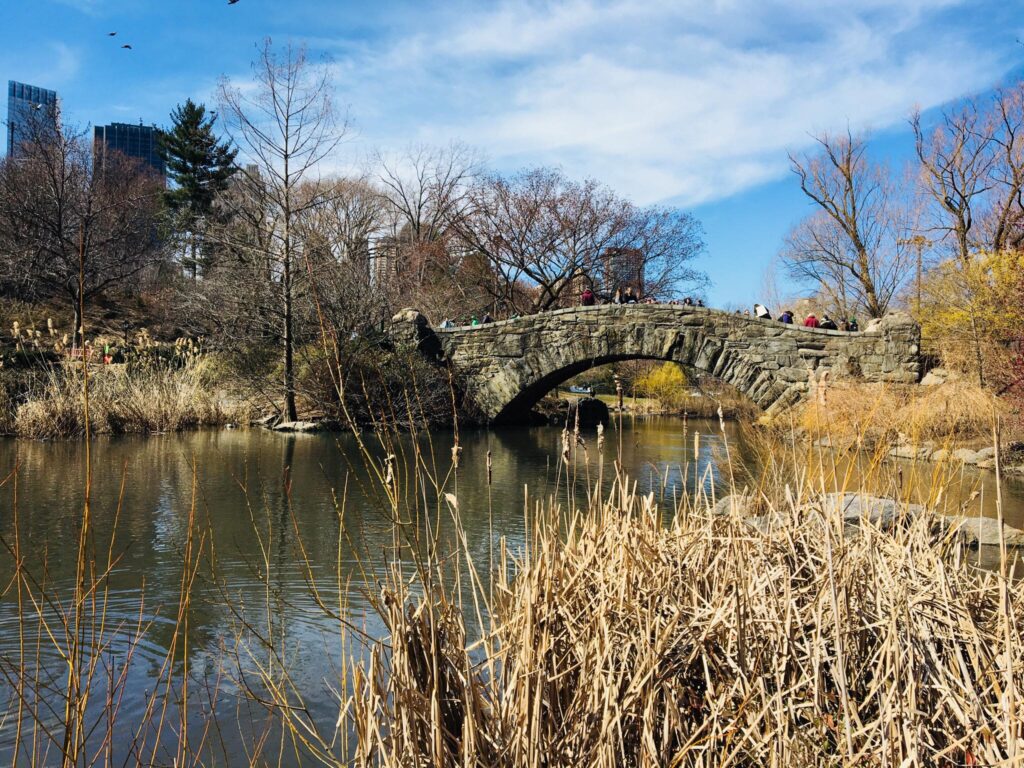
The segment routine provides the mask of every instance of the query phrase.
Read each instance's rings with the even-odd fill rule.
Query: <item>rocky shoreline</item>
[[[902,522],[909,522],[928,515],[942,532],[959,536],[967,546],[1000,546],[1000,525],[997,519],[986,517],[971,517],[938,514],[925,506],[862,493],[846,492],[842,493],[829,493],[801,504],[796,511],[798,515],[842,516],[847,537],[857,535],[860,526],[866,523],[888,529]],[[778,513],[757,515],[753,497],[741,494],[732,494],[719,499],[712,509],[714,515],[739,515],[747,524],[761,533],[766,533],[779,524],[782,516]],[[1008,548],[1024,548],[1024,531],[1004,524],[1002,528],[1002,537]]]

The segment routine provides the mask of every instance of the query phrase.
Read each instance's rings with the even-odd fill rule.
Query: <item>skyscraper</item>
[[[161,176],[166,176],[166,166],[159,149],[159,132],[157,128],[150,126],[119,123],[114,123],[104,126],[96,126],[94,144],[95,162],[101,165],[105,152],[117,151],[128,157],[139,159],[146,163]]]
[[[38,137],[39,129],[56,131],[59,124],[59,103],[57,93],[53,91],[14,81],[9,81],[8,86],[7,137],[7,155],[16,158],[21,152],[24,143]]]

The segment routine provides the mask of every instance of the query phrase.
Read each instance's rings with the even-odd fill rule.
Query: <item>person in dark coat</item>
[[[785,324],[793,324],[793,314],[791,310],[786,310],[779,316],[779,321]]]
[[[834,320],[831,319],[829,315],[825,314],[819,324],[820,328],[828,330],[838,330],[838,327]]]

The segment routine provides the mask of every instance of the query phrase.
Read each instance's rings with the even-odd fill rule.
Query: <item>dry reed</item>
[[[798,419],[800,426],[811,435],[829,435],[835,442],[872,445],[897,443],[902,435],[921,441],[927,440],[943,443],[985,442],[989,439],[993,410],[1002,413],[1006,407],[983,388],[964,382],[953,382],[931,387],[836,382],[830,384],[823,396],[809,401],[800,408]]]
[[[528,550],[500,561],[491,618],[479,642],[467,645],[463,613],[434,576],[426,596],[412,594],[407,580],[392,578],[381,607],[392,637],[372,654],[368,672],[359,671],[353,707],[359,766],[595,766],[1012,765],[1024,751],[1020,727],[1024,711],[1014,693],[1024,682],[1021,628],[1024,585],[969,569],[959,540],[939,534],[926,517],[885,531],[865,522],[858,537],[845,539],[843,521],[808,497],[775,509],[771,529],[761,534],[737,517],[714,516],[706,506],[683,504],[666,524],[651,497],[639,497],[620,481],[610,499],[574,518],[564,536],[553,511],[537,513]]]
[[[246,419],[245,408],[228,405],[216,391],[206,359],[196,357],[187,359],[179,366],[108,366],[91,370],[91,431],[95,434],[116,434],[146,432],[166,432],[222,424]],[[21,437],[40,438],[62,438],[80,436],[85,433],[82,371],[80,366],[58,366],[46,370],[41,383],[17,409],[14,417],[13,432]]]

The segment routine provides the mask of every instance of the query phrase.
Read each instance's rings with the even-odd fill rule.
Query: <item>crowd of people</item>
[[[615,289],[614,294],[601,296],[589,287],[583,290],[580,296],[580,305],[585,307],[611,304],[615,305],[634,304],[658,304],[680,306],[705,307],[704,301],[700,298],[694,299],[688,296],[680,300],[676,299],[663,302],[651,297],[641,297],[640,293],[631,286]],[[843,318],[838,322],[825,313],[819,318],[812,312],[800,323],[803,327],[854,332],[860,331],[856,317]],[[458,326],[478,326],[493,323],[495,319],[485,311],[480,317],[473,315],[460,322],[449,319],[444,319],[440,325],[440,329],[449,329]],[[766,320],[773,320],[770,310],[762,304],[758,303],[753,305],[753,310],[735,310],[736,315],[752,316]],[[798,324],[795,313],[791,310],[784,310],[777,319],[779,323],[791,325]],[[518,319],[517,314],[508,319]]]
[[[825,312],[820,319],[812,312],[803,319],[802,326],[809,328],[820,328],[826,330],[841,330],[847,332],[859,332],[859,324],[856,317],[841,319],[838,323]],[[754,304],[754,316],[761,319],[772,320],[771,312],[764,305]],[[795,313],[791,310],[785,310],[778,318],[779,322],[786,324],[796,324]],[[747,316],[751,314],[750,310],[744,311]],[[740,314],[739,309],[735,313]]]

